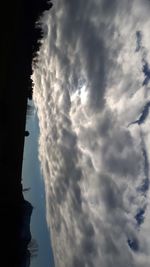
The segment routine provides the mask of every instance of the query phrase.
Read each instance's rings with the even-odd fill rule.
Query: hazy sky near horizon
[[[149,148],[150,144],[149,124],[150,120],[149,112],[150,102],[150,50],[149,46],[150,36],[150,0],[113,0],[75,0],[56,0],[52,9],[44,14],[41,21],[44,34],[38,56],[38,62],[34,69],[32,77],[34,84],[34,100],[38,115],[40,132],[39,139],[39,156],[44,179],[46,194],[46,208],[47,222],[51,230],[52,243],[56,265],[58,267],[128,267],[149,267],[150,257],[150,224],[149,160],[150,156]]]
[[[30,267],[42,267],[40,266],[49,267],[54,267],[52,256],[52,253],[50,241],[50,236],[47,225],[46,218],[46,211],[45,194],[44,183],[40,168],[40,164],[38,158],[38,144],[39,132],[38,121],[34,108],[33,110],[33,114],[27,118],[26,129],[31,133],[25,140],[24,154],[23,165],[23,188],[30,188],[30,190],[24,193],[25,199],[29,201],[32,205],[34,209],[31,218],[31,223],[30,227],[32,236],[32,238],[36,240],[38,246],[37,257],[31,258],[31,262]]]

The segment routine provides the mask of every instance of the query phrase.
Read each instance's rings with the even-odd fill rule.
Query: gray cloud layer
[[[149,267],[150,242],[149,237],[149,195],[148,186],[143,189],[143,182],[149,184],[149,148],[149,116],[148,111],[142,123],[134,123],[140,116],[150,99],[148,83],[143,83],[144,79],[143,66],[146,62],[150,62],[149,43],[149,35],[150,22],[149,18],[150,4],[148,0],[125,1],[93,0],[84,1],[63,0],[55,2],[53,9],[42,17],[42,26],[45,34],[39,54],[39,62],[32,75],[34,83],[34,100],[38,113],[40,125],[39,155],[44,176],[47,200],[47,220],[51,230],[56,267],[106,267],[110,266],[123,267]]]

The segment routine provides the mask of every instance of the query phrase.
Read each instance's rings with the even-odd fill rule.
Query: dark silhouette
[[[32,100],[33,94],[33,89],[34,88],[30,87],[28,89],[28,96],[29,100]]]
[[[28,137],[30,135],[29,131],[25,131],[25,136]]]
[[[33,88],[30,77],[32,73],[32,58],[36,55],[36,51],[39,49],[40,43],[38,40],[42,39],[43,34],[39,26],[35,27],[35,23],[43,11],[52,7],[52,3],[45,0],[14,0],[12,1],[3,1],[2,5],[1,20],[1,36],[0,49],[1,53],[0,70],[1,85],[0,90],[1,129],[0,134],[0,167],[1,171],[0,188],[0,219],[1,228],[0,226],[1,258],[1,262],[4,267],[21,267],[30,265],[30,253],[27,248],[27,244],[31,238],[29,230],[30,223],[30,219],[32,212],[32,205],[24,200],[22,189],[22,168],[24,144],[27,109],[27,104],[28,98],[31,99],[32,92],[27,89],[29,88]],[[26,220],[27,225],[23,224]]]

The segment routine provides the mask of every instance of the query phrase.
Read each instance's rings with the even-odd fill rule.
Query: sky
[[[149,127],[150,87],[150,51],[149,47],[150,33],[150,0],[120,0],[97,0],[78,1],[70,0],[56,0],[52,9],[44,13],[40,20],[40,24],[43,30],[43,37],[38,55],[38,61],[33,67],[33,74],[34,92],[33,97],[39,120],[39,139],[38,148],[39,158],[43,175],[46,195],[46,213],[47,223],[50,230],[55,262],[56,267],[112,267],[149,267],[150,255],[149,221],[150,217],[149,168],[149,146],[150,142]]]
[[[36,257],[31,257],[31,262],[30,267],[39,267],[43,266],[48,267],[54,267],[52,250],[51,247],[50,234],[47,225],[46,221],[45,208],[45,192],[43,178],[41,173],[40,166],[38,158],[38,138],[39,134],[38,121],[36,114],[33,109],[32,115],[28,116],[27,117],[26,129],[31,133],[25,140],[24,154],[23,165],[23,173],[22,171],[23,179],[23,188],[31,188],[28,191],[24,192],[24,198],[32,204],[33,208],[33,212],[31,218],[31,223],[30,227],[32,238],[37,242],[38,248]],[[33,103],[29,103],[32,105],[33,107]]]

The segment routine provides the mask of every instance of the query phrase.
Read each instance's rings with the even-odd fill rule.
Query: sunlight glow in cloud
[[[150,215],[149,171],[150,143],[149,126],[150,80],[149,76],[150,54],[149,44],[150,36],[150,4],[148,0],[119,1],[99,0],[78,1],[68,0],[55,1],[53,9],[45,13],[41,19],[42,27],[46,29],[40,50],[37,65],[34,69],[32,77],[34,84],[34,100],[38,115],[40,127],[39,148],[39,156],[44,177],[47,202],[47,219],[51,232],[56,267],[128,267],[149,267],[150,257],[150,240],[149,236],[150,228],[149,223]]]

